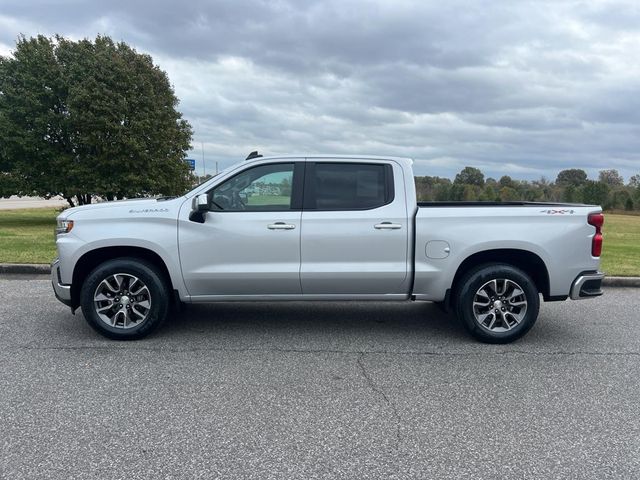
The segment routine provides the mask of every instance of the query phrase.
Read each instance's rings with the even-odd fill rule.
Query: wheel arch
[[[538,291],[542,294],[545,301],[554,299],[550,295],[550,286],[549,273],[545,262],[536,254],[528,250],[514,249],[492,249],[475,253],[466,258],[459,266],[454,276],[451,288],[451,292],[455,293],[464,275],[471,270],[483,264],[507,264],[522,270],[531,277]],[[451,301],[454,301],[455,295],[450,295]]]
[[[144,247],[130,246],[110,246],[97,248],[84,253],[75,264],[73,272],[71,288],[71,307],[74,309],[80,305],[80,292],[84,281],[91,271],[101,264],[109,260],[122,257],[133,258],[145,261],[156,267],[171,291],[174,291],[174,286],[167,265],[160,255],[153,251]]]

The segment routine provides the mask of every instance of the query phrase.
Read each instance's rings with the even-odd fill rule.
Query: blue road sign
[[[190,159],[188,158],[184,160],[189,164],[190,170],[195,170],[196,159]]]

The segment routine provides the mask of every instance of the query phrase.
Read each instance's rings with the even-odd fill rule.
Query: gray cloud
[[[18,34],[58,33],[75,38],[105,33],[152,54],[157,63],[168,72],[181,102],[181,109],[196,129],[193,156],[199,159],[203,142],[209,170],[217,160],[224,166],[244,156],[249,149],[259,148],[267,153],[309,152],[368,153],[405,155],[415,157],[417,173],[452,176],[465,165],[479,166],[494,177],[507,172],[519,178],[553,177],[563,168],[582,167],[594,175],[601,168],[617,168],[626,176],[640,172],[640,70],[637,53],[640,47],[640,9],[636,1],[409,1],[272,1],[240,0],[229,2],[156,0],[152,3],[119,0],[101,3],[77,0],[57,1],[4,1],[0,16],[0,52],[6,52]]]

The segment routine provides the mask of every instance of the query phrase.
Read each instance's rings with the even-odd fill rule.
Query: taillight
[[[603,242],[602,227],[604,223],[604,215],[601,213],[593,213],[588,215],[588,223],[596,228],[596,232],[592,240],[592,256],[597,257],[601,256]]]

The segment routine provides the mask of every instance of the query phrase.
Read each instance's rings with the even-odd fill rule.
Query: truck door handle
[[[271,230],[290,230],[295,229],[296,226],[293,224],[289,224],[282,222],[276,222],[272,224],[270,224],[266,227]]]
[[[376,229],[380,229],[378,230],[384,229],[389,230],[402,228],[402,226],[403,225],[389,222],[380,222],[382,223],[375,224],[374,227]]]

